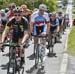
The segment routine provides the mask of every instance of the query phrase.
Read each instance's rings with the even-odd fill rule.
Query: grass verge
[[[75,55],[75,26],[73,26],[68,38],[68,53],[72,55]]]

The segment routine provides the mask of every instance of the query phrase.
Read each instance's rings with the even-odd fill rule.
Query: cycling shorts
[[[35,26],[34,24],[34,28],[33,33],[35,36],[41,34],[42,32],[46,33],[47,27],[46,25],[40,26]]]
[[[52,27],[51,25],[50,28],[50,32],[54,32],[57,28],[57,26]]]

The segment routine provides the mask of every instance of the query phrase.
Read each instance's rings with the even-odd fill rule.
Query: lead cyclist
[[[49,34],[50,26],[50,22],[48,14],[46,11],[47,8],[45,4],[40,4],[39,7],[38,11],[36,11],[31,15],[30,26],[30,34],[33,33],[35,35],[33,36],[37,36],[42,33],[45,34],[43,35]],[[34,46],[37,47],[38,39],[38,37],[34,37]],[[43,47],[46,48],[46,39],[42,39]]]

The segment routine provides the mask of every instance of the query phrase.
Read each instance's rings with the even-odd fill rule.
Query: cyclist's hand
[[[0,45],[0,49],[3,53],[4,52],[3,47],[3,43],[1,43]]]

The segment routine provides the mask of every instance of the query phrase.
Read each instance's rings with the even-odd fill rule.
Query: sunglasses
[[[13,16],[21,16],[21,14],[16,14]]]

